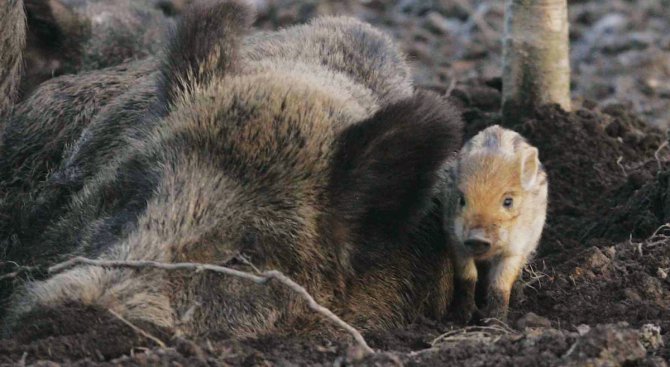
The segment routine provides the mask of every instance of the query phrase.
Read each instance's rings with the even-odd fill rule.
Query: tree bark
[[[505,0],[505,28],[503,42],[503,101],[502,105],[503,119],[508,123],[533,114],[537,107],[547,104],[558,104],[566,111],[571,110],[570,89],[569,31],[567,0]]]

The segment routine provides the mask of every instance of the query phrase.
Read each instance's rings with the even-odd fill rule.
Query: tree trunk
[[[532,114],[536,107],[546,104],[560,104],[565,111],[571,109],[570,90],[569,29],[567,7],[567,0],[505,0],[505,32],[503,42],[503,117],[506,122],[512,122]]]
[[[26,38],[26,23],[23,0],[0,0],[0,133],[4,125],[4,117],[12,107],[17,96],[21,74],[22,56]]]

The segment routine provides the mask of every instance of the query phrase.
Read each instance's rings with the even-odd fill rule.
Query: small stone
[[[646,324],[641,327],[640,332],[640,340],[642,344],[648,352],[656,350],[665,345],[661,333],[661,329],[659,326],[651,324]]]
[[[551,328],[551,322],[549,319],[540,316],[532,312],[529,312],[517,321],[517,327],[522,330],[526,328]]]
[[[577,331],[580,336],[582,336],[590,332],[591,328],[590,326],[585,324],[581,324],[576,327]]]
[[[643,360],[647,356],[647,352],[640,342],[640,331],[631,328],[625,323],[619,323],[617,324],[599,325],[592,328],[590,332],[580,337],[579,341],[575,347],[572,356],[579,356],[582,358],[586,356],[593,358],[593,363],[585,365],[602,366],[609,366],[636,365],[635,362]]]
[[[638,282],[638,288],[643,294],[645,298],[650,299],[662,299],[664,292],[664,288],[661,281],[657,278],[650,276],[646,274],[643,274]]]
[[[657,275],[660,279],[665,280],[668,276],[668,275],[667,271],[661,268],[658,268],[657,271]]]
[[[610,259],[599,249],[597,247],[593,247],[589,252],[588,256],[585,262],[585,267],[592,269],[602,269],[610,263]]]

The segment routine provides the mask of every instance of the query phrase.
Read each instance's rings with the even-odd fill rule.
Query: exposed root
[[[628,243],[632,246],[636,246],[640,257],[644,255],[643,248],[650,248],[654,247],[658,245],[667,243],[670,238],[670,233],[667,232],[670,231],[670,223],[665,223],[659,227],[645,240],[641,242],[633,242],[633,237],[632,232],[629,236]]]
[[[17,366],[22,367],[26,366],[26,361],[28,354],[28,352],[24,352],[21,358],[17,364]]]
[[[670,223],[665,223],[655,230],[653,234],[650,237],[650,239],[653,239],[659,236],[663,237],[664,238],[668,238],[668,236],[660,232],[667,230],[670,230]]]
[[[644,243],[644,247],[649,248],[654,247],[660,244],[666,243],[670,238],[670,233],[668,233],[670,230],[670,223],[665,223],[655,230],[655,231]]]
[[[485,324],[485,326],[491,327],[495,327],[503,329],[508,333],[506,334],[519,334],[519,332],[511,327],[505,322],[495,318],[485,318],[481,321]]]
[[[464,341],[480,341],[488,343],[494,343],[504,336],[512,334],[519,334],[519,333],[500,321],[499,325],[479,326],[470,326],[460,329],[452,330],[441,335],[436,338],[430,343],[432,347],[449,343],[452,343]],[[489,319],[488,322],[497,321]]]
[[[625,168],[622,163],[623,159],[623,156],[619,156],[616,162],[616,163],[621,169],[623,173],[624,177],[628,177],[628,174]]]
[[[665,148],[668,146],[668,141],[664,141],[655,152],[654,155],[654,157],[657,163],[659,172],[662,171],[662,161],[660,157],[660,152]]]
[[[522,282],[524,288],[528,287],[536,291],[542,288],[542,279],[550,277],[545,273],[538,270],[531,264],[528,264],[524,267],[521,279],[521,284]],[[534,287],[536,283],[538,288]]]
[[[331,321],[345,330],[350,333],[366,354],[370,354],[374,353],[358,330],[344,321],[328,309],[318,304],[305,288],[301,286],[279,271],[274,270],[262,272],[258,275],[221,266],[209,264],[193,263],[164,263],[152,261],[123,261],[97,260],[80,257],[76,257],[52,266],[47,270],[52,274],[61,272],[76,265],[86,265],[115,268],[121,268],[144,269],[150,268],[174,271],[174,270],[209,271],[234,276],[252,281],[258,284],[265,284],[271,280],[277,280],[282,284],[300,295],[307,301],[309,308],[323,315]]]

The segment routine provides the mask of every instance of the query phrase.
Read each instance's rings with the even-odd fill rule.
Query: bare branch
[[[278,280],[302,296],[307,300],[309,307],[313,310],[322,314],[344,329],[348,331],[366,352],[372,354],[374,352],[368,345],[360,333],[353,327],[341,319],[331,311],[317,303],[309,293],[301,286],[280,272],[272,270],[274,271],[268,271],[261,273],[266,277]]]
[[[80,257],[76,257],[48,268],[50,274],[58,273],[77,265],[87,265],[112,268],[120,268],[143,269],[151,268],[172,271],[176,270],[205,271],[209,271],[234,276],[252,281],[258,284],[264,284],[273,279],[278,281],[301,296],[307,301],[309,308],[323,315],[331,321],[351,334],[355,340],[368,355],[374,353],[358,330],[344,321],[328,309],[317,303],[307,290],[279,271],[274,270],[262,272],[258,275],[221,266],[209,264],[193,263],[164,263],[153,261],[127,261],[97,260]]]
[[[0,265],[10,264],[17,268],[12,272],[10,272],[0,275],[0,281],[10,279],[14,279],[18,277],[23,274],[30,274],[36,272],[44,271],[43,267],[37,266],[24,266],[20,265],[15,262],[11,261],[7,261],[3,262],[0,262]]]
[[[0,281],[7,279],[13,279],[17,277],[20,273],[19,271],[15,271],[13,272],[7,273],[0,276]]]
[[[156,337],[143,330],[121,316],[121,315],[110,309],[108,309],[109,312],[118,319],[124,323],[143,336],[153,341],[158,345],[163,348],[167,347],[166,346],[165,343]]]
[[[124,261],[102,260],[97,260],[80,257],[76,257],[50,267],[47,271],[52,274],[61,272],[76,265],[82,264],[102,267],[142,269],[151,268],[166,270],[189,270],[199,272],[206,270],[242,278],[261,284],[265,283],[268,279],[264,277],[218,265],[194,263],[164,263],[144,260],[142,261]]]

